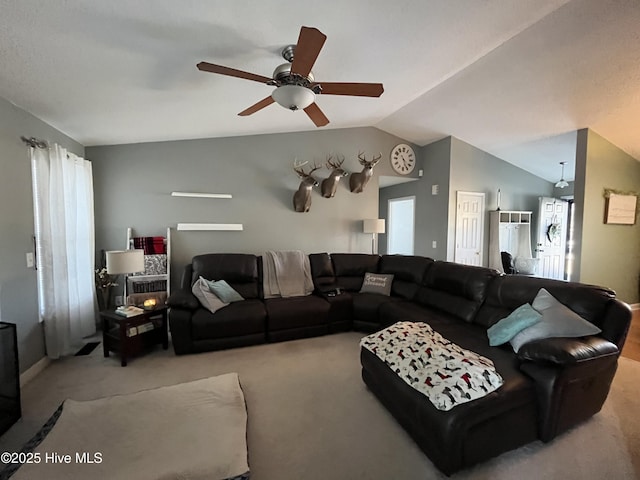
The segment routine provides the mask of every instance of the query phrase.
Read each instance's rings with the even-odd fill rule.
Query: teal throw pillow
[[[241,301],[245,299],[236,291],[224,280],[220,280],[218,281],[208,281],[209,289],[221,300],[226,303],[231,303]]]
[[[515,336],[524,329],[536,324],[542,320],[542,315],[534,309],[527,303],[522,305],[515,310],[508,316],[502,319],[487,330],[490,346],[497,346],[509,342]]]
[[[214,313],[222,308],[226,307],[229,303],[221,301],[209,288],[209,282],[201,276],[192,286],[192,293],[198,299],[202,306],[212,313]]]

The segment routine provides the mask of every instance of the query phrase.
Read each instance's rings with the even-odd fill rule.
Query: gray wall
[[[388,200],[395,198],[410,196],[416,196],[415,215],[415,254],[429,257],[439,260],[446,260],[447,229],[442,227],[448,222],[448,209],[451,136],[441,140],[425,146],[417,150],[418,168],[423,170],[423,177],[416,181],[384,188],[380,190],[380,218],[388,219]],[[386,253],[387,235],[380,235],[379,252]],[[432,185],[439,185],[439,192],[437,196],[432,195]],[[437,248],[432,248],[432,241],[436,241]]]
[[[78,155],[84,156],[84,147],[47,124],[0,97],[0,163],[3,174],[0,179],[0,320],[17,324],[18,344],[21,373],[25,371],[45,355],[45,351],[42,327],[38,320],[36,270],[26,267],[25,253],[34,251],[33,243],[34,225],[30,162],[27,146],[20,140],[20,136],[34,137],[59,144]]]
[[[640,224],[637,220],[635,226],[604,224],[605,205],[604,190],[609,189],[640,194],[640,163],[636,160],[591,130],[583,129],[578,132],[577,146],[575,199],[576,203],[575,238],[576,242],[576,275],[580,282],[602,285],[611,288],[616,291],[619,298],[628,303],[638,303],[640,299]]]
[[[132,227],[137,235],[159,235],[179,223],[243,223],[243,232],[172,232],[172,285],[176,287],[183,267],[196,254],[216,252],[260,253],[266,250],[300,249],[306,252],[370,252],[370,236],[362,233],[362,219],[378,217],[378,175],[394,175],[389,160],[390,149],[403,140],[374,128],[355,128],[336,130],[318,130],[308,132],[94,147],[87,148],[86,157],[92,161],[95,181],[96,233],[96,251],[125,247],[126,227]],[[356,154],[364,150],[367,159],[382,152],[382,158],[374,171],[374,176],[362,194],[352,194],[348,188],[348,177],[342,179],[335,197],[331,199],[322,198],[318,189],[314,189],[311,210],[307,213],[293,212],[292,197],[300,181],[292,169],[294,159],[323,162],[329,153],[346,155],[345,167],[350,171],[361,171]],[[232,200],[170,197],[172,191],[227,193],[234,195]],[[324,168],[316,172],[320,178],[325,178],[329,172]]]
[[[485,206],[486,210],[483,264],[488,266],[489,226],[489,211],[497,209],[496,198],[497,189],[501,188],[501,209],[534,211],[533,220],[536,225],[539,196],[553,196],[553,184],[454,137],[448,137],[421,148],[419,152],[424,175],[419,181],[383,188],[380,193],[380,216],[386,219],[388,199],[416,195],[416,226],[415,253],[436,259],[453,261],[455,249],[456,195],[458,191],[485,192]],[[435,184],[439,185],[439,195],[433,196],[431,187]],[[380,247],[386,247],[386,236],[381,235]],[[532,234],[532,245],[535,244],[536,231],[534,227]],[[437,249],[432,248],[432,241],[437,241]]]
[[[576,181],[570,181],[568,186],[564,188],[559,188],[555,187],[555,183],[554,186],[553,191],[553,195],[555,198],[572,197],[574,196],[575,182]]]
[[[448,240],[447,258],[453,261],[455,249],[455,229],[456,191],[484,192],[486,212],[485,223],[484,256],[484,265],[488,265],[489,227],[489,211],[497,209],[496,199],[498,187],[501,191],[501,202],[500,209],[505,210],[521,210],[533,212],[532,245],[532,250],[536,242],[537,213],[540,196],[553,196],[554,184],[532,174],[458,139],[453,136],[451,146],[451,178],[449,198],[449,207]]]

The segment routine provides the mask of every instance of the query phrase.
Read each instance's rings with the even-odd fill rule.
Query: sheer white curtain
[[[38,282],[40,320],[44,325],[47,356],[54,359],[75,352],[83,337],[95,333],[95,311],[94,260],[95,256],[92,169],[90,162],[67,151],[62,147],[56,144],[47,149],[31,148],[36,241],[37,276]]]

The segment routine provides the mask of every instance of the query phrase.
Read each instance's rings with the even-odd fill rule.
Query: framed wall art
[[[638,199],[637,195],[627,194],[622,194],[610,193],[606,199],[605,218],[605,224],[632,225],[636,224],[636,215]]]

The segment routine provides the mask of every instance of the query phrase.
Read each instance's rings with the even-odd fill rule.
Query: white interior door
[[[546,197],[540,197],[539,202],[538,231],[538,237],[536,249],[537,256],[540,260],[538,268],[539,275],[546,278],[559,279],[564,280],[565,268],[566,243],[568,223],[568,202],[564,200]]]
[[[483,259],[484,220],[485,214],[485,194],[476,192],[459,192],[457,194],[456,226],[455,235],[455,248],[454,261],[461,264],[483,266]]]
[[[414,255],[415,207],[415,196],[407,197],[392,199],[388,200],[388,219],[387,254],[395,254]]]

